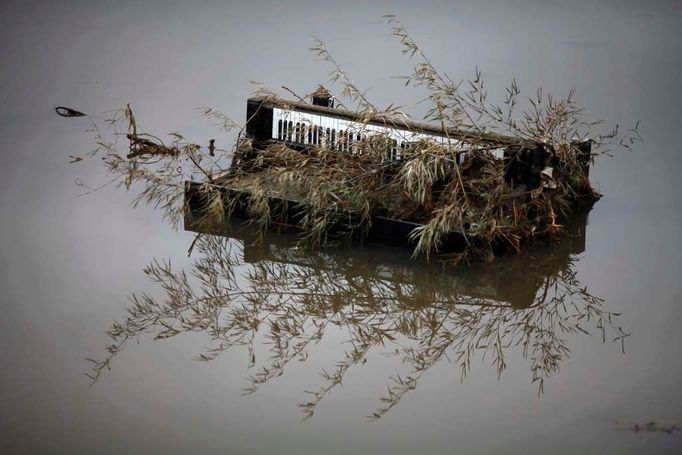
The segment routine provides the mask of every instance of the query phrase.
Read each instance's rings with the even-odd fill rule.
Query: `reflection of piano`
[[[267,232],[262,243],[257,242],[257,236],[248,224],[234,221],[220,228],[214,226],[209,229],[190,223],[185,223],[185,229],[194,231],[228,236],[243,242],[244,261],[248,263],[270,262],[330,272],[347,280],[354,278],[397,283],[418,288],[424,295],[463,294],[489,306],[501,305],[516,308],[526,308],[532,305],[538,292],[545,284],[547,277],[571,270],[571,256],[585,252],[585,234],[589,211],[588,207],[572,218],[571,224],[566,226],[567,235],[559,244],[550,248],[532,249],[527,253],[533,257],[501,257],[491,264],[464,267],[445,271],[441,265],[418,260],[411,260],[409,251],[372,244],[357,245],[353,248],[335,248],[319,250],[309,250],[296,247],[296,237],[288,233]]]
[[[308,147],[325,147],[338,152],[356,153],[361,142],[377,136],[382,136],[391,142],[388,159],[401,159],[413,143],[420,141],[430,141],[440,144],[451,144],[462,151],[456,156],[459,164],[465,158],[467,149],[473,145],[478,148],[488,146],[495,157],[507,160],[507,181],[514,181],[515,185],[524,184],[531,190],[540,184],[540,173],[550,162],[552,151],[542,143],[491,133],[478,133],[449,129],[445,130],[431,125],[410,121],[403,118],[377,116],[367,119],[354,112],[320,105],[266,98],[252,98],[247,101],[247,118],[246,135],[253,140],[255,149],[264,147],[271,143],[283,143],[292,148],[301,149]],[[585,166],[589,164],[591,141],[576,143],[585,156]]]

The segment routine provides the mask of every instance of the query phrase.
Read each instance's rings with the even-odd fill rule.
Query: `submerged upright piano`
[[[388,159],[401,160],[412,143],[425,140],[443,144],[461,144],[462,152],[456,157],[459,165],[466,156],[466,144],[490,145],[490,152],[497,158],[505,161],[505,179],[511,186],[528,190],[537,189],[542,180],[541,173],[551,162],[554,151],[545,144],[492,133],[474,133],[450,129],[446,130],[430,125],[403,119],[377,116],[367,119],[357,113],[342,109],[334,108],[331,97],[313,96],[313,104],[263,97],[248,98],[245,134],[252,142],[253,153],[248,153],[246,159],[272,144],[280,143],[297,150],[322,146],[339,153],[355,153],[360,142],[374,135],[379,135],[391,141]],[[411,243],[410,236],[413,230],[422,225],[414,222],[373,215],[371,226],[365,238],[385,243],[406,245]],[[196,189],[198,183],[188,182],[186,197],[188,204],[186,227],[193,225],[192,218],[199,215],[203,203]],[[445,248],[456,250],[464,245],[460,234],[453,232],[444,242]],[[573,144],[581,150],[585,166],[589,166],[590,152],[590,140]],[[273,224],[297,225],[299,214],[292,210],[285,218]],[[248,208],[239,206],[232,214],[238,217],[248,217]],[[288,202],[271,199],[274,205]]]
[[[541,173],[550,163],[553,150],[545,144],[492,133],[478,133],[442,128],[409,120],[377,116],[369,119],[362,118],[360,114],[343,109],[334,108],[331,98],[313,98],[314,104],[261,97],[247,100],[246,136],[253,140],[254,148],[259,149],[276,142],[282,143],[294,149],[325,145],[330,149],[343,153],[353,153],[358,143],[370,136],[380,134],[392,141],[389,159],[401,159],[411,143],[426,140],[442,144],[464,144],[473,142],[484,145],[488,143],[493,147],[491,151],[497,158],[506,160],[506,181],[516,187],[521,185],[530,190],[538,187],[541,180]],[[581,141],[574,143],[582,153],[585,166],[589,165],[591,141]],[[458,155],[458,163],[462,162],[466,155],[464,151]]]

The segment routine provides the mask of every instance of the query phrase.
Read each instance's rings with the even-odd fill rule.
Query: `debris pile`
[[[394,16],[386,16],[405,53],[417,59],[411,74],[405,76],[405,84],[425,88],[430,109],[424,120],[444,131],[467,131],[457,143],[440,143],[424,140],[410,143],[398,159],[391,155],[391,141],[380,133],[354,144],[353,153],[342,153],[322,143],[302,150],[283,143],[256,144],[243,135],[244,128],[213,108],[203,108],[203,115],[217,123],[224,131],[240,130],[232,149],[218,149],[213,138],[203,147],[174,132],[170,144],[140,130],[129,106],[115,113],[109,125],[127,121],[129,150],[126,156],[117,152],[117,138],[108,140],[96,130],[97,150],[89,155],[101,154],[116,183],[140,189],[134,203],[145,202],[160,208],[176,227],[186,217],[185,182],[193,181],[202,201],[201,217],[206,224],[222,223],[240,209],[262,233],[274,224],[288,224],[289,215],[294,212],[303,243],[316,246],[366,235],[376,215],[417,224],[409,236],[416,255],[436,254],[448,261],[489,261],[502,252],[521,251],[526,243],[539,240],[550,241],[563,234],[563,224],[581,204],[591,204],[601,196],[588,181],[589,165],[595,156],[608,153],[612,145],[628,148],[640,138],[636,127],[621,133],[618,127],[601,135],[594,130],[601,122],[585,121],[583,109],[578,106],[571,91],[566,98],[556,99],[539,90],[523,101],[516,80],[511,83],[501,104],[490,103],[481,72],[477,70],[472,80],[454,81],[436,69]],[[341,94],[355,104],[354,115],[366,121],[396,118],[403,115],[401,106],[376,107],[348,77],[321,42],[316,40],[311,50],[322,60],[332,64],[331,81],[341,85]],[[542,165],[533,171],[537,181],[532,185],[515,178],[518,163],[536,151],[543,154]],[[341,102],[321,87],[308,97],[315,104],[330,107]],[[455,234],[463,240],[464,248],[449,249],[449,239]],[[260,88],[257,95],[282,100],[271,91]],[[504,150],[504,160],[494,154],[494,150]]]
[[[204,188],[209,194],[205,212],[208,222],[229,217],[238,197],[248,199],[248,217],[263,229],[287,219],[285,211],[293,208],[273,205],[272,200],[296,202],[296,210],[303,212],[297,224],[303,232],[303,240],[313,246],[363,235],[371,225],[373,216],[377,215],[421,224],[411,233],[415,253],[428,255],[433,252],[449,253],[445,240],[454,233],[463,237],[466,247],[450,258],[489,259],[496,252],[512,249],[518,252],[526,240],[551,238],[562,233],[562,225],[578,206],[593,203],[600,195],[590,186],[583,149],[577,143],[566,143],[552,150],[538,188],[517,187],[507,177],[511,161],[497,158],[491,153],[491,146],[482,147],[475,143],[467,144],[467,156],[457,165],[462,145],[446,145],[425,141],[412,144],[400,160],[389,160],[390,141],[377,135],[370,140],[357,145],[357,153],[340,153],[323,146],[296,150],[281,144],[273,144],[254,153],[248,144],[240,146],[230,171],[214,182],[219,185]],[[220,186],[237,192],[219,192]]]

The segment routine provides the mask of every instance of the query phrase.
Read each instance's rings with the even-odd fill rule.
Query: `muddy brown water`
[[[0,73],[0,268],[0,344],[0,447],[4,453],[540,453],[678,453],[682,445],[680,431],[632,431],[636,428],[679,428],[682,417],[682,285],[679,132],[682,70],[682,12],[678,2],[525,3],[434,2],[418,7],[407,2],[371,5],[256,2],[246,5],[142,4],[7,2],[0,6],[0,47],[4,61]],[[516,319],[531,314],[543,323],[544,336],[556,336],[569,350],[544,383],[544,394],[532,380],[533,359],[519,346],[504,348],[506,369],[499,378],[492,353],[473,356],[463,381],[454,349],[427,369],[415,386],[382,418],[370,423],[366,417],[383,405],[391,377],[410,377],[410,365],[393,353],[404,346],[433,347],[438,339],[400,337],[373,347],[319,404],[313,417],[301,423],[301,405],[325,382],[319,372],[333,370],[349,350],[359,322],[331,323],[320,341],[310,345],[304,361],[295,360],[254,394],[242,396],[254,370],[247,347],[228,349],[210,363],[192,360],[212,344],[205,329],[155,342],[153,331],[132,339],[92,388],[85,374],[91,367],[84,357],[103,358],[108,340],[105,330],[126,315],[127,295],[146,291],[160,298],[161,292],[141,271],[152,258],[169,258],[175,268],[193,269],[185,253],[194,235],[171,229],[153,209],[130,209],[128,194],[109,188],[84,197],[76,179],[92,187],[107,182],[106,174],[93,165],[67,164],[68,156],[91,150],[88,117],[67,119],[54,115],[53,106],[65,105],[92,115],[132,101],[140,122],[151,132],[178,130],[197,140],[215,138],[218,148],[231,142],[193,109],[209,104],[241,120],[252,80],[305,92],[327,77],[328,68],[313,61],[307,51],[310,32],[324,40],[346,69],[380,106],[397,102],[419,115],[419,91],[406,91],[390,76],[410,71],[379,17],[390,12],[400,16],[434,61],[449,74],[467,76],[477,64],[487,75],[491,96],[502,95],[502,85],[515,76],[527,94],[540,85],[559,94],[576,87],[577,98],[594,117],[629,126],[640,118],[646,142],[627,152],[597,161],[590,176],[605,195],[588,214],[583,244],[536,250],[529,256],[505,259],[497,264],[448,272],[413,260],[402,250],[372,245],[307,255],[279,236],[260,248],[233,237],[236,279],[245,286],[267,263],[284,283],[308,293],[314,284],[327,290],[326,313],[300,303],[299,309],[316,321],[338,321],[355,311],[410,334],[407,314],[420,316],[426,331],[429,311],[442,316],[447,295],[500,305],[482,307],[502,335]],[[630,334],[622,344],[584,324],[592,334],[563,332],[541,305],[528,304],[550,277],[573,277],[581,289],[600,298],[603,311],[619,313],[614,322]],[[254,338],[257,366],[268,360],[267,325]],[[390,311],[366,296],[392,291]],[[307,283],[294,282],[281,271],[304,270]],[[464,327],[451,317],[446,327]],[[479,314],[453,311],[462,318]]]

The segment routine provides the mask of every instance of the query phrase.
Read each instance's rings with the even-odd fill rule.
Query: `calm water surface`
[[[682,8],[679,2],[500,2],[359,3],[251,2],[247,5],[77,2],[5,2],[0,8],[0,146],[0,245],[1,327],[0,448],[9,453],[421,453],[679,453],[682,433],[630,431],[632,423],[682,424],[682,285],[679,135],[682,69]],[[108,176],[94,165],[68,165],[69,156],[92,149],[88,120],[55,117],[51,107],[64,104],[96,115],[131,101],[145,129],[160,133],[177,129],[199,142],[215,136],[220,146],[232,141],[199,116],[195,107],[211,105],[241,120],[253,80],[305,92],[324,80],[329,69],[309,56],[310,33],[324,40],[343,66],[380,106],[396,101],[416,116],[423,112],[419,91],[406,90],[392,76],[410,71],[380,15],[398,14],[437,65],[454,77],[469,75],[477,64],[487,75],[492,97],[514,76],[529,94],[539,85],[561,94],[575,87],[578,99],[594,117],[629,126],[640,118],[646,142],[634,150],[597,161],[590,176],[605,195],[563,244],[491,265],[449,271],[410,259],[406,251],[371,245],[312,253],[293,248],[290,236],[272,236],[258,248],[241,229],[216,243],[207,254],[185,255],[193,233],[172,230],[153,209],[130,209],[129,195],[111,188],[83,197],[75,179],[94,185],[105,183]],[[198,306],[181,335],[154,341],[164,329],[158,326],[132,336],[91,388],[92,365],[83,358],[106,359],[107,329],[127,316],[128,295],[146,292],[163,302],[164,292],[141,271],[154,258],[170,260],[175,270],[197,271],[195,260],[221,271],[220,283],[240,311]],[[210,363],[195,360],[233,337],[249,343],[225,349]],[[312,408],[310,391],[323,391],[338,367],[344,378]],[[257,327],[240,324],[244,314],[259,314],[266,321]],[[538,382],[539,367],[549,368],[540,395]],[[192,280],[195,297],[211,295]],[[471,354],[463,371],[461,352]],[[156,316],[176,317],[160,308]],[[258,391],[242,396],[254,384]]]

